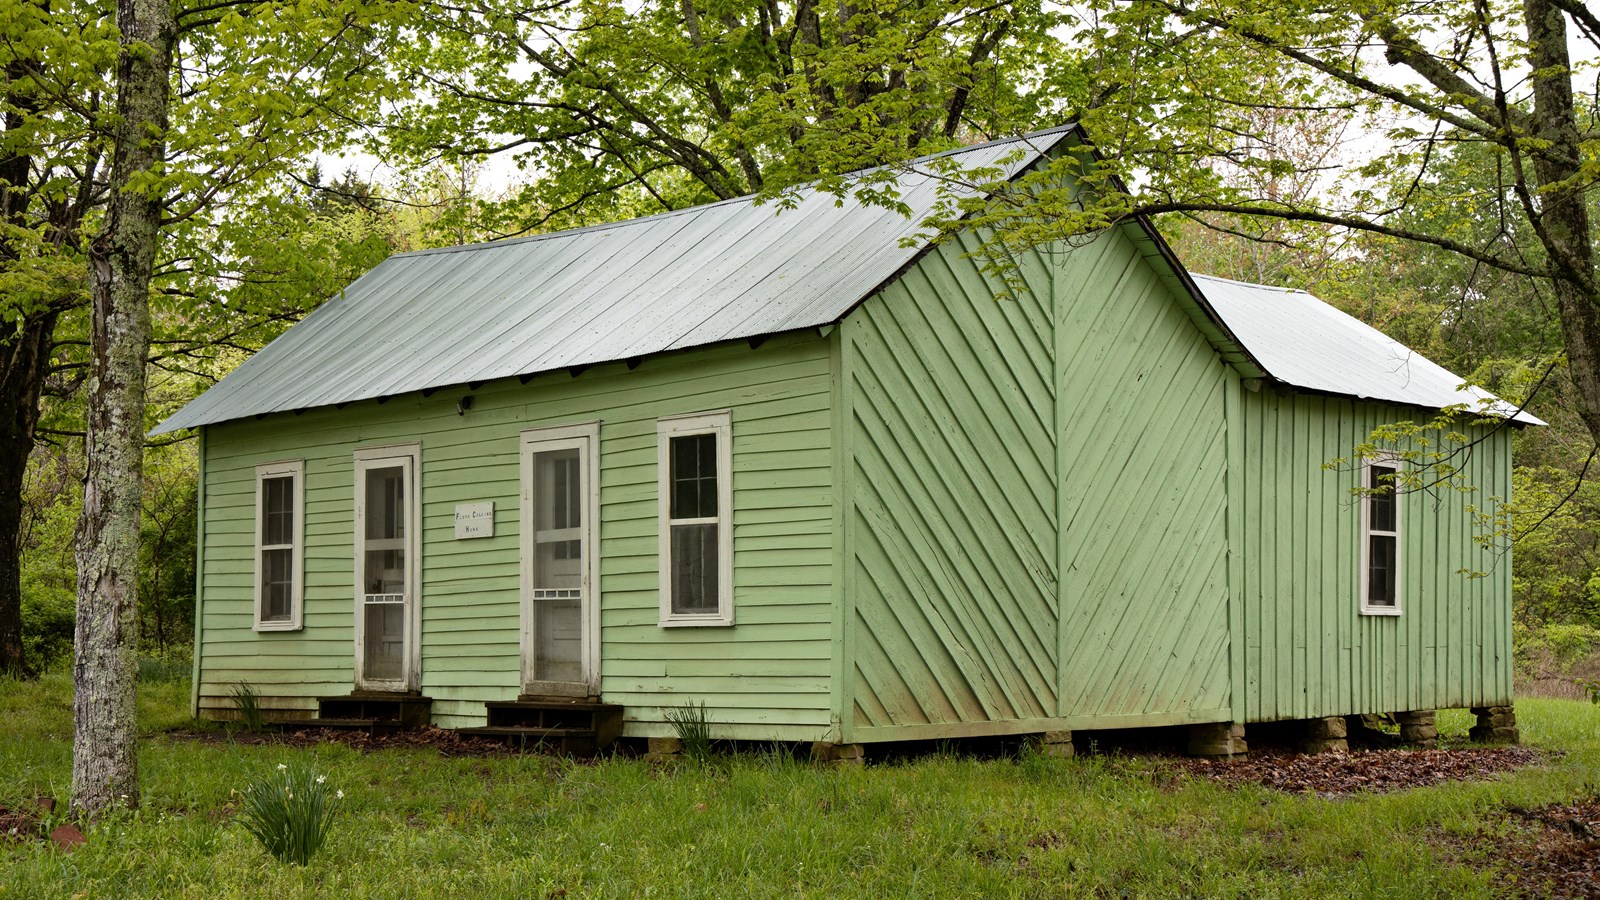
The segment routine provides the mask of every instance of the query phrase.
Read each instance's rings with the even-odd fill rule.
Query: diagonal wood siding
[[[1124,724],[1226,719],[1230,699],[1226,512],[1227,438],[1224,398],[1231,374],[1133,243],[1114,233],[1060,257],[1056,353],[1059,403],[1062,591],[1060,714],[1074,719],[1115,717]]]
[[[1477,490],[1469,496],[1450,491],[1402,496],[1402,616],[1362,616],[1359,611],[1359,507],[1351,492],[1360,477],[1350,465],[1327,471],[1322,464],[1346,457],[1379,425],[1400,421],[1425,421],[1430,413],[1396,406],[1269,390],[1243,393],[1244,453],[1243,530],[1243,615],[1245,636],[1247,717],[1251,721],[1502,704],[1511,702],[1510,558],[1478,546],[1468,504],[1491,507],[1493,497],[1509,497],[1511,446],[1507,429],[1488,436],[1465,461],[1466,478]],[[1462,570],[1488,572],[1488,578],[1469,578]],[[1482,428],[1462,428],[1470,437],[1484,437]]]
[[[1014,301],[996,301],[996,288],[964,254],[977,246],[971,239],[942,245],[848,318],[841,327],[844,409],[846,605],[850,621],[847,719],[853,729],[974,723],[1053,716],[1056,706],[1055,443],[1049,260],[1036,253],[1022,259],[1031,292]]]

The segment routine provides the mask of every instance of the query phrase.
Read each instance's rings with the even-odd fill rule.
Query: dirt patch
[[[11,810],[0,806],[0,840],[13,841],[24,841],[40,838],[40,818],[37,813],[23,810]]]
[[[1457,781],[1479,780],[1540,762],[1545,757],[1538,751],[1523,747],[1485,747],[1420,750],[1379,750],[1307,755],[1283,752],[1251,752],[1247,758],[1232,760],[1187,759],[1173,761],[1177,768],[1191,776],[1234,786],[1251,783],[1286,792],[1341,796],[1365,792],[1388,792]]]
[[[429,727],[419,729],[371,734],[363,731],[343,729],[300,729],[283,732],[174,731],[167,734],[168,739],[211,744],[272,745],[296,748],[306,748],[327,743],[339,743],[364,752],[392,749],[430,749],[448,757],[481,757],[511,755],[518,752],[518,748],[505,742],[463,736],[453,730]]]
[[[1531,894],[1542,897],[1568,899],[1600,900],[1600,795],[1572,802],[1531,809],[1513,808],[1507,811],[1515,819],[1529,826],[1532,835],[1528,841],[1504,842],[1500,855],[1504,864],[1518,873],[1518,882]]]

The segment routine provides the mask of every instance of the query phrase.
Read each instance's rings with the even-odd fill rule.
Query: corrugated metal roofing
[[[308,408],[585,365],[822,325],[836,321],[927,248],[927,240],[913,240],[941,197],[939,172],[912,169],[899,180],[900,197],[911,216],[808,189],[788,211],[742,198],[606,225],[491,243],[398,254],[381,263],[156,428],[153,434],[278,411]],[[1072,125],[946,153],[964,169],[997,166],[1016,175],[1069,136]]]
[[[911,215],[803,189],[790,210],[740,198],[628,221],[525,238],[401,254],[386,259],[160,425],[152,434],[268,413],[309,408],[595,364],[836,322],[928,248],[919,223],[936,207],[947,179],[913,164],[899,180],[899,194]],[[1296,387],[1438,408],[1491,396],[1481,391],[1457,392],[1460,379],[1400,344],[1302,292],[1199,276],[1191,280],[1153,229],[1136,220],[1128,233],[1168,277],[1192,317],[1227,360],[1252,376],[1260,370]],[[1074,125],[944,153],[964,169],[997,166],[1017,175],[1071,135]],[[1543,424],[1522,412],[1515,421]]]
[[[1543,421],[1474,386],[1463,387],[1464,380],[1397,341],[1303,291],[1241,282],[1209,276],[1193,275],[1194,280],[1230,330],[1275,379],[1296,387],[1329,393],[1396,402],[1436,409],[1464,403],[1472,412],[1491,412],[1524,424],[1544,425]]]

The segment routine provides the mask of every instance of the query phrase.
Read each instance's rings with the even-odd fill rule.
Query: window
[[[256,467],[256,568],[254,597],[256,631],[298,630],[302,623],[303,489],[303,460],[262,464]]]
[[[1400,464],[1396,457],[1385,456],[1367,461],[1363,469],[1364,473],[1362,503],[1362,545],[1361,612],[1370,615],[1400,615],[1400,504],[1395,480]]]
[[[732,593],[731,460],[731,419],[728,411],[661,419],[658,424],[660,518],[661,625],[733,625]]]

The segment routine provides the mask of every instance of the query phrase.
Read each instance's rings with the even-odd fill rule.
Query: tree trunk
[[[137,578],[145,398],[145,364],[150,340],[149,293],[161,219],[160,191],[153,183],[163,156],[169,104],[169,76],[176,28],[169,0],[117,0],[117,20],[122,42],[117,75],[118,123],[109,184],[110,197],[106,224],[91,246],[92,356],[85,445],[88,463],[83,510],[78,524],[76,554],[78,568],[75,666],[73,807],[91,817],[118,804],[136,806],[139,798],[135,748],[135,688],[138,621]]]
[[[40,396],[46,373],[57,314],[51,313],[27,320],[12,341],[0,349],[0,673],[21,676],[29,673],[22,642],[21,613],[21,555],[20,536],[23,501],[23,487],[38,420]]]
[[[1600,298],[1596,291],[1595,252],[1583,176],[1578,161],[1582,159],[1582,142],[1577,127],[1564,13],[1551,0],[1525,0],[1524,7],[1531,47],[1530,56],[1535,75],[1533,82],[1535,138],[1549,142],[1549,151],[1532,155],[1542,204],[1539,220],[1543,230],[1541,237],[1550,257],[1571,377],[1578,390],[1582,420],[1595,439],[1600,442]]]
[[[25,319],[15,334],[0,349],[0,674],[23,676],[30,674],[22,645],[20,531],[22,511],[22,489],[39,413],[39,401],[47,370],[56,315],[55,311]],[[33,161],[26,140],[0,159],[0,218],[15,229],[26,229]],[[39,111],[39,101],[31,90],[19,87],[40,74],[37,62],[20,56],[5,67],[5,114],[3,122],[7,139],[23,131]],[[13,264],[21,254],[9,239],[0,239],[0,260]]]

